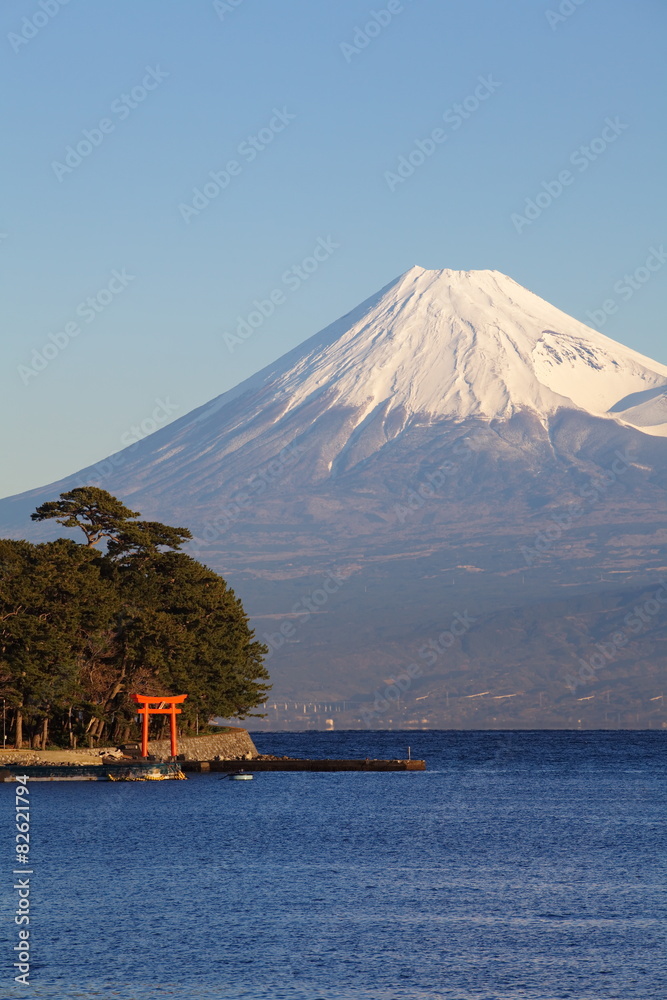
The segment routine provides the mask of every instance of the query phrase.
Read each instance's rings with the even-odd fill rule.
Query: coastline
[[[190,737],[180,737],[178,743],[179,757],[187,761],[208,761],[217,758],[225,760],[248,760],[257,757],[259,753],[247,730],[240,727],[227,727],[227,732]],[[107,747],[95,748],[60,749],[56,748],[44,750],[25,748],[19,750],[14,748],[0,749],[0,769],[3,764],[42,765],[53,765],[66,764],[77,766],[100,764],[113,760],[122,761],[128,758],[120,747],[112,745]],[[149,754],[156,758],[168,758],[170,754],[170,740],[148,741]]]

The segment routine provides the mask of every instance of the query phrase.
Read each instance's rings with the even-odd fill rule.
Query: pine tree
[[[188,530],[145,520],[105,490],[82,486],[40,506],[32,516],[33,520],[55,519],[65,527],[82,529],[86,545],[62,538],[42,545],[0,539],[0,686],[13,716],[16,742],[20,744],[25,726],[31,737],[45,745],[48,733],[62,740],[113,738],[117,740],[131,729],[136,709],[129,697],[131,692],[160,695],[187,693],[183,724],[216,715],[245,717],[266,698],[268,674],[262,662],[267,648],[256,641],[240,601],[221,577],[179,550],[191,536]],[[107,551],[101,552],[94,547],[104,539]]]

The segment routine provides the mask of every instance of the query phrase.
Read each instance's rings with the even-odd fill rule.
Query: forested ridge
[[[4,701],[7,732],[15,746],[75,745],[79,742],[124,742],[136,736],[135,709],[129,693],[158,695],[188,693],[179,725],[185,731],[192,731],[196,720],[203,724],[213,716],[244,717],[263,701],[269,689],[263,658],[268,649],[255,639],[240,601],[221,577],[179,549],[191,536],[189,530],[144,520],[105,490],[81,486],[37,507],[32,520],[56,519],[63,527],[80,529],[85,539],[83,545],[67,537],[39,544],[0,538],[0,696]]]

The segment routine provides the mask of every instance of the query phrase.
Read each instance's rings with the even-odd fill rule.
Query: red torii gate
[[[183,703],[188,696],[187,694],[170,697],[131,694],[131,698],[139,705],[138,714],[142,716],[142,740],[141,753],[142,757],[148,757],[148,740],[149,718],[151,714],[161,714],[170,715],[171,756],[176,758],[177,750],[176,714],[181,714],[182,709],[175,706]]]

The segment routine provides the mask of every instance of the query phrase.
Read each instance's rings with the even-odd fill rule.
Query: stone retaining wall
[[[184,754],[186,760],[197,761],[204,761],[213,760],[217,755],[222,759],[232,759],[239,758],[250,759],[258,756],[258,752],[247,730],[235,727],[230,727],[230,731],[225,733],[195,737],[183,737],[178,739],[178,755]],[[169,740],[149,741],[149,754],[159,757],[168,757],[171,751]]]

